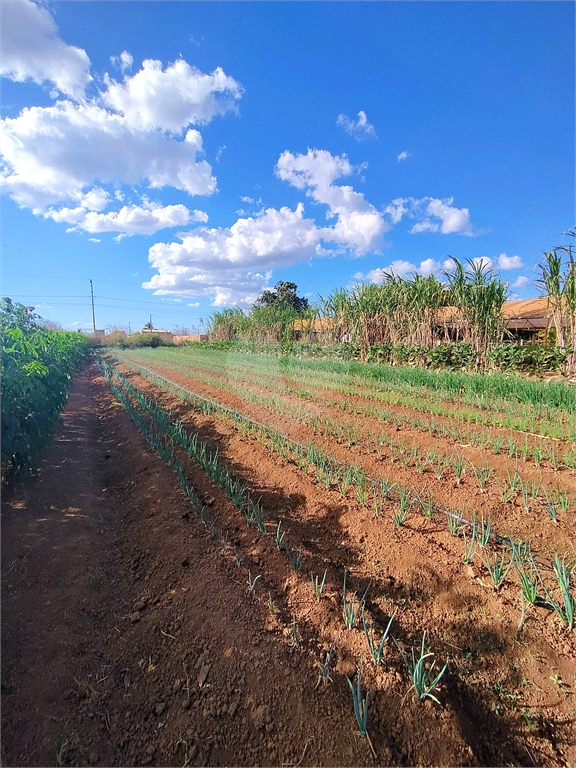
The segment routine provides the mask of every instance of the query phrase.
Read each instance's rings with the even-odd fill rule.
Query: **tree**
[[[271,306],[275,306],[283,308],[292,308],[298,312],[302,312],[308,308],[308,300],[297,296],[297,285],[289,281],[278,281],[272,290],[265,290],[261,297],[256,300],[255,304],[265,307]]]

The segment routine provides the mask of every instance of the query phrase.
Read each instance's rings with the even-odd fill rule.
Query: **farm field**
[[[573,584],[566,569],[573,566],[573,390],[563,384],[437,374],[383,368],[367,377],[363,366],[190,349],[125,350],[108,355],[103,370],[143,431],[175,471],[213,547],[237,567],[238,580],[246,583],[247,599],[260,605],[262,620],[273,635],[303,656],[317,659],[319,696],[334,684],[348,703],[350,728],[363,731],[362,708],[354,720],[353,698],[344,677],[368,700],[366,763],[376,759],[387,764],[569,764],[573,762],[574,706]],[[451,745],[442,758],[398,747],[417,723]],[[199,464],[213,478],[210,499],[197,494],[193,480]],[[434,664],[415,696],[414,667],[427,652],[422,664]],[[446,670],[433,689],[432,682],[446,664]]]
[[[3,499],[3,765],[478,765],[573,766],[575,706],[573,603],[573,445],[569,436],[572,389],[519,379],[515,401],[499,379],[397,369],[371,368],[332,361],[307,361],[189,349],[109,351],[76,377],[59,431],[38,475]]]

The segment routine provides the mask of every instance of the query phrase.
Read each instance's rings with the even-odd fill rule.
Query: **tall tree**
[[[288,281],[278,281],[272,290],[265,290],[262,295],[256,300],[255,304],[265,307],[270,306],[278,306],[282,308],[291,308],[299,312],[306,310],[309,303],[307,299],[302,297],[297,296],[298,287],[295,283]]]

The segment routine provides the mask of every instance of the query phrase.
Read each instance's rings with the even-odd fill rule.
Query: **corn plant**
[[[435,655],[431,652],[425,653],[425,642],[426,632],[424,632],[422,639],[421,647],[418,659],[413,649],[411,649],[411,660],[400,650],[412,681],[412,687],[416,692],[419,701],[424,701],[427,697],[440,704],[434,692],[447,667],[447,662],[437,675],[433,677],[435,663],[434,659],[428,668],[425,661]]]
[[[352,694],[355,717],[359,728],[359,733],[361,737],[367,736],[368,697],[368,691],[366,691],[366,695],[362,699],[361,682],[361,677],[362,665],[361,662],[357,672],[357,683],[355,688],[349,677],[347,680]]]
[[[514,563],[514,559],[511,555],[508,565],[506,565],[504,552],[500,559],[496,553],[494,553],[492,563],[488,558],[481,555],[482,561],[485,565],[492,582],[495,591],[499,591],[505,579]]]
[[[349,601],[347,598],[347,589],[346,585],[347,575],[347,570],[344,571],[343,590],[343,616],[346,629],[351,630],[355,625],[358,615],[363,608],[364,607],[366,598],[371,582],[368,585],[363,596],[356,607],[356,592],[354,592],[352,597]]]
[[[327,570],[326,568],[321,582],[319,581],[319,577],[311,574],[311,579],[313,591],[317,601],[320,601],[324,588],[327,574]]]
[[[371,657],[377,666],[381,665],[384,646],[389,634],[392,622],[396,614],[396,610],[390,618],[379,644],[377,646],[375,641],[373,627],[368,628],[365,618],[365,613],[363,608],[362,613],[362,619],[363,627]]]

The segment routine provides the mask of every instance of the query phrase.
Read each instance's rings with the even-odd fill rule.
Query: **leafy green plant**
[[[346,629],[351,630],[355,625],[358,615],[364,606],[366,598],[371,582],[370,582],[357,606],[356,603],[356,592],[353,593],[352,598],[348,601],[347,594],[347,587],[346,583],[347,579],[347,570],[344,571],[343,588],[343,616]]]
[[[347,678],[348,684],[352,694],[353,700],[354,711],[359,730],[360,736],[363,737],[367,736],[368,699],[368,691],[366,691],[365,698],[362,697],[361,684],[361,677],[362,665],[361,662],[357,672],[357,676],[356,689],[351,680]]]
[[[250,595],[254,597],[256,584],[258,579],[261,578],[261,574],[252,579],[250,570],[249,572],[248,577],[248,590]]]
[[[464,551],[462,561],[464,564],[468,564],[471,561],[474,554],[474,548],[476,536],[476,525],[473,521],[472,526],[472,535],[469,543],[468,544],[465,529],[463,533],[464,545]]]
[[[571,572],[564,559],[560,560],[559,556],[556,555],[553,565],[555,575],[560,591],[563,605],[554,601],[552,603],[555,611],[560,617],[570,631],[574,628],[575,603],[575,599],[570,590]]]
[[[511,557],[507,565],[506,565],[504,552],[501,557],[498,557],[497,553],[494,553],[492,563],[488,558],[481,555],[481,559],[485,566],[491,579],[494,588],[497,592],[502,585],[514,563],[513,557]]]
[[[439,701],[433,693],[437,687],[439,682],[447,668],[447,662],[438,674],[434,677],[434,672],[435,660],[428,667],[425,661],[435,655],[431,652],[426,652],[425,647],[425,641],[426,633],[424,631],[419,655],[417,658],[413,648],[411,651],[411,659],[408,658],[400,648],[401,653],[408,670],[412,683],[412,687],[415,691],[419,701],[423,701],[428,697],[439,704]]]
[[[379,644],[377,646],[374,636],[374,631],[372,626],[368,627],[366,623],[364,608],[362,611],[362,619],[363,627],[371,657],[377,666],[381,665],[384,647],[389,634],[392,623],[397,611],[394,612],[390,618]]]
[[[293,569],[297,571],[300,570],[301,564],[301,553],[299,550],[298,552],[292,551],[290,549],[287,541],[285,539],[284,545],[286,554],[291,565]]]
[[[324,588],[327,574],[327,570],[326,568],[321,582],[319,581],[319,577],[311,574],[311,579],[313,591],[317,601],[320,601]]]

